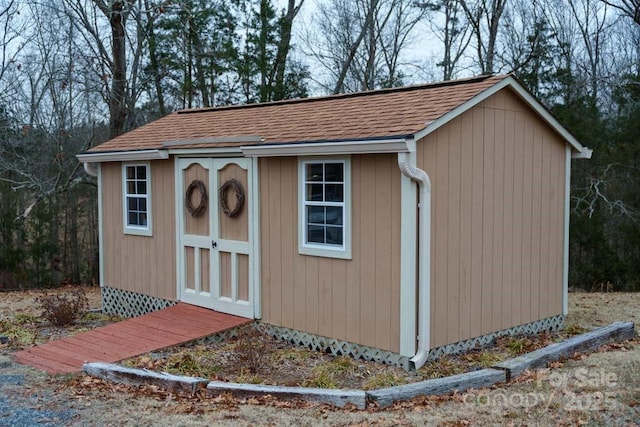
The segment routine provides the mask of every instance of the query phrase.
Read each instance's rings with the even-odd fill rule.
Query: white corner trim
[[[169,159],[169,154],[168,150],[156,149],[154,150],[126,151],[110,152],[94,152],[79,154],[76,156],[80,162],[85,163],[89,162],[93,163],[104,162],[133,161],[156,160]]]
[[[103,179],[101,167],[98,163],[97,165],[95,165],[97,173],[97,181],[98,211],[98,233],[99,243],[98,241],[99,249],[99,282],[100,287],[105,287],[105,274],[104,251],[104,223],[103,200]]]
[[[240,147],[244,156],[249,157],[301,156],[324,155],[370,154],[377,153],[387,153],[410,152],[407,142],[404,137],[399,138],[395,138],[375,140],[352,140],[325,142],[297,143],[289,144],[268,144]]]
[[[417,203],[417,187],[411,178],[401,174],[401,221],[400,298],[400,355],[411,358],[416,352],[416,338],[417,334],[416,313],[416,307],[415,303],[417,292],[416,284],[417,280],[416,273],[417,256],[416,239]],[[416,153],[412,151],[410,155],[414,165]]]
[[[565,189],[564,212],[563,259],[562,299],[562,312],[565,317],[568,313],[568,284],[569,262],[569,237],[570,215],[570,190],[571,162],[572,154],[571,149],[568,145],[566,148],[565,171]]]
[[[182,293],[184,278],[185,276],[183,270],[184,260],[184,251],[182,248],[182,230],[184,230],[183,217],[183,203],[182,199],[183,195],[183,175],[181,167],[181,159],[175,156],[174,161],[174,172],[175,178],[174,183],[175,187],[174,191],[175,195],[175,223],[176,227],[175,234],[176,255],[175,259],[176,265],[176,301],[182,301]]]
[[[434,121],[427,124],[425,128],[415,134],[415,139],[420,140],[460,115],[487,99],[506,87],[509,87],[551,127],[563,137],[576,152],[581,153],[585,151],[582,145],[554,116],[513,77],[509,76],[470,99]]]
[[[249,202],[251,205],[252,220],[250,223],[253,238],[253,261],[250,268],[253,272],[253,284],[254,318],[258,319],[262,319],[261,300],[261,258],[260,225],[261,221],[260,214],[259,168],[258,165],[259,160],[256,158],[251,159],[251,180]]]

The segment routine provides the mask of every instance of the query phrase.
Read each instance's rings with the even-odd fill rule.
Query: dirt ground
[[[268,398],[262,399],[236,400],[224,395],[211,398],[200,396],[176,396],[153,387],[134,387],[120,385],[80,375],[52,377],[38,371],[13,363],[11,359],[12,348],[0,345],[0,400],[3,392],[10,404],[39,411],[38,425],[73,425],[134,426],[170,425],[183,426],[214,425],[244,426],[263,425],[320,425],[343,426],[441,425],[448,426],[487,425],[640,425],[640,344],[637,340],[623,345],[612,345],[589,355],[580,355],[535,372],[527,373],[512,384],[450,396],[416,398],[384,410],[370,409],[365,411],[345,410],[301,402],[281,402]],[[568,324],[590,328],[618,321],[631,321],[640,326],[640,294],[598,293],[571,293]],[[0,293],[0,321],[36,315],[34,300],[37,294],[29,292]],[[96,288],[89,290],[88,295],[92,308],[100,305]],[[0,426],[5,415],[0,412]],[[0,335],[7,335],[1,328]]]

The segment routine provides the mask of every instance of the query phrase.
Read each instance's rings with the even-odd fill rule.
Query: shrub
[[[45,294],[37,298],[37,302],[42,312],[42,316],[51,324],[57,326],[64,326],[72,324],[83,315],[88,306],[88,299],[82,289],[77,289],[73,291],[56,294]]]
[[[270,356],[267,353],[268,348],[265,342],[265,337],[258,331],[250,327],[246,327],[240,334],[237,339],[235,346],[235,357],[240,366],[244,367],[249,373],[255,373],[259,372],[264,360]]]

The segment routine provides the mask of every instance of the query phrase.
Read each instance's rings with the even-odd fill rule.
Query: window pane
[[[128,209],[129,211],[133,211],[138,210],[137,198],[129,197],[127,199],[127,203]]]
[[[326,226],[326,243],[328,244],[343,245],[343,227],[338,227]]]
[[[325,224],[325,208],[321,206],[307,206],[307,222],[310,224]]]
[[[147,194],[147,185],[146,181],[138,181],[137,184],[137,194]]]
[[[128,166],[127,168],[126,166],[126,179],[131,180],[131,179],[135,179],[135,168],[133,167]]]
[[[306,180],[309,181],[323,181],[323,164],[321,163],[319,164],[307,164],[306,169]]]
[[[138,166],[137,169],[137,179],[142,180],[146,180],[146,166]]]
[[[326,214],[325,216],[326,224],[341,225],[343,224],[343,207],[335,207],[331,206],[326,208]]]
[[[343,202],[343,184],[325,184],[325,201],[330,202]]]
[[[133,211],[130,211],[128,214],[128,225],[139,225],[138,215],[137,212]]]
[[[325,166],[325,182],[344,182],[344,176],[343,171],[344,167],[343,163],[326,163]]]
[[[307,243],[325,243],[324,234],[324,226],[319,226],[309,225],[307,229]]]
[[[145,212],[147,211],[147,200],[144,198],[140,198],[138,201],[138,210]]]
[[[323,185],[321,184],[307,184],[307,201],[323,201]]]
[[[144,226],[148,225],[147,224],[147,214],[142,212],[141,211],[138,215],[139,219],[139,225]]]
[[[136,185],[135,187],[136,182],[134,181],[127,181],[127,194],[136,194]]]

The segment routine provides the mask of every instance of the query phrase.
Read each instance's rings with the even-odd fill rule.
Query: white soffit
[[[247,157],[271,157],[282,156],[327,155],[364,154],[375,153],[390,153],[407,152],[411,151],[409,141],[404,137],[393,139],[367,140],[335,141],[331,142],[296,143],[292,144],[280,144],[244,146],[241,147],[242,153]]]

